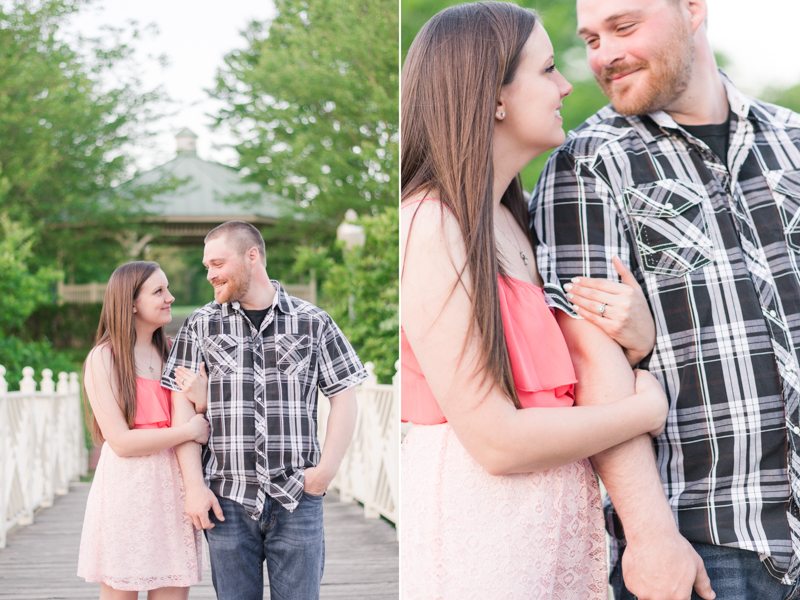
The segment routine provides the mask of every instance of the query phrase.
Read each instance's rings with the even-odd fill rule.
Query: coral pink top
[[[137,408],[134,429],[143,429],[168,428],[171,423],[171,391],[160,386],[160,380],[152,380],[136,376],[137,388]]]
[[[554,316],[553,310],[547,306],[542,288],[518,279],[498,277],[501,315],[516,389],[522,407],[568,407],[574,404],[574,385],[577,381],[566,343]],[[445,423],[446,419],[427,382],[401,326],[401,421],[428,425]]]

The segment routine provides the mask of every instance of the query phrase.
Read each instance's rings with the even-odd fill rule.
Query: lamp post
[[[355,210],[349,208],[345,214],[344,220],[337,228],[337,240],[344,242],[346,250],[351,250],[357,247],[363,246],[365,242],[365,235],[364,228],[356,224],[358,216]],[[351,289],[348,299],[348,314],[351,322],[355,321],[355,295]],[[352,271],[350,274],[352,279]]]

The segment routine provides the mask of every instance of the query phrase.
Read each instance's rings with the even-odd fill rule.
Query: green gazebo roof
[[[167,181],[173,177],[187,181],[175,189],[156,196],[144,207],[146,212],[170,222],[181,220],[192,222],[222,222],[233,219],[261,222],[273,222],[280,217],[279,204],[283,198],[274,194],[267,193],[257,184],[244,182],[235,169],[199,158],[195,148],[196,135],[186,127],[176,137],[178,144],[178,153],[174,159],[149,171],[140,174],[127,184],[135,187]],[[229,198],[246,196],[253,200],[246,203],[225,201]]]

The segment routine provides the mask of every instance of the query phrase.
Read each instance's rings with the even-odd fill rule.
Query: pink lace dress
[[[87,503],[80,546],[78,575],[91,582],[102,582],[117,590],[148,590],[165,587],[186,587],[200,582],[203,564],[201,537],[184,511],[185,493],[178,463],[172,447],[150,455],[123,458],[116,455],[108,444],[104,442]],[[160,381],[137,378],[137,411],[134,428],[160,428],[170,426],[170,392],[160,386]]]
[[[601,600],[607,598],[604,525],[597,482],[588,459],[540,472],[502,476],[490,476],[464,449],[439,409],[404,334],[402,338],[402,419],[414,423],[401,448],[401,598],[433,600],[506,599]],[[565,341],[540,288],[519,280],[500,281],[501,310],[515,383],[523,408],[572,405],[575,378]]]

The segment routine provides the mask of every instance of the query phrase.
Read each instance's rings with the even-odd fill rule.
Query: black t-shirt
[[[259,310],[250,310],[242,309],[248,318],[258,331],[266,315],[270,308]]]
[[[729,142],[730,122],[733,113],[729,111],[728,118],[724,123],[707,125],[697,125],[691,126],[685,125],[681,125],[682,128],[695,137],[703,141],[721,160],[724,165],[727,165],[727,155]]]

